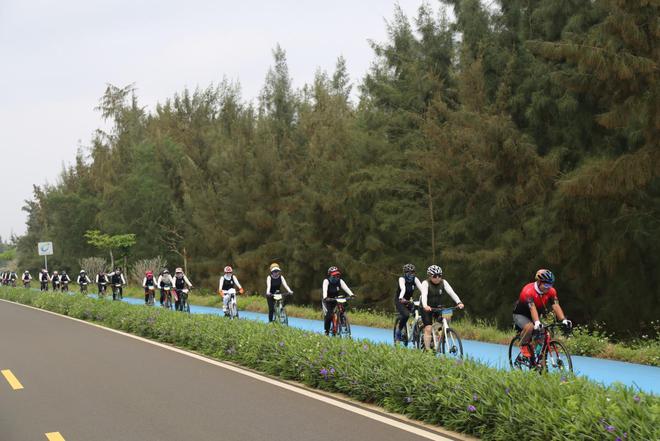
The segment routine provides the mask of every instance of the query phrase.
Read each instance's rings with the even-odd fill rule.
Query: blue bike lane
[[[580,356],[572,356],[574,371],[577,375],[584,376],[595,382],[608,386],[618,383],[649,393],[660,394],[660,367],[656,367],[604,359]],[[508,356],[508,346],[469,340],[463,340],[464,354],[469,357],[487,365],[500,369],[509,369]],[[375,343],[392,344],[392,331],[387,329],[351,325],[352,337],[359,339],[365,339]],[[298,328],[319,333],[323,332],[323,322],[319,320],[314,320],[289,317],[289,325]],[[223,315],[223,311],[218,308],[191,305],[191,313],[200,314]],[[267,322],[267,314],[239,310],[240,319],[246,319]],[[124,301],[133,304],[144,304],[143,300],[135,298],[123,298]]]

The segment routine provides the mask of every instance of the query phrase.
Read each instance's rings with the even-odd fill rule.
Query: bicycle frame
[[[336,306],[332,316],[332,335],[341,337],[344,336],[350,337],[350,327],[348,324],[346,313],[346,305],[348,298],[347,296],[342,296],[334,298],[336,302]],[[342,330],[341,322],[346,323],[346,329]]]
[[[278,292],[272,294],[274,302],[274,318],[277,323],[288,324],[288,317],[285,310],[284,300],[284,296],[289,294],[285,294]]]

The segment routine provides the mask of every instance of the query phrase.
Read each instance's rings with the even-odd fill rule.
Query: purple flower
[[[566,383],[567,381],[567,377],[564,375],[561,376],[561,381],[562,383]]]
[[[328,370],[324,368],[323,368],[319,371],[322,376],[327,379],[328,375]]]
[[[410,397],[405,397],[404,401],[408,404],[412,403],[413,399]]]
[[[641,397],[639,395],[635,395],[634,398],[633,398],[636,403],[639,403],[641,401]]]
[[[332,367],[330,367],[329,373],[331,374],[329,375],[334,375],[335,373],[335,369]]]
[[[364,350],[368,350],[369,348],[370,347],[366,344],[364,344],[363,347]]]
[[[278,343],[280,347],[284,347],[285,343],[282,341],[281,341]]]
[[[607,425],[605,428],[607,431],[611,433],[615,431],[616,430],[614,426],[610,425]]]
[[[511,388],[507,387],[505,389],[505,393],[508,395],[510,395],[511,390],[509,389]]]
[[[626,439],[628,438],[628,436],[627,432],[624,432],[623,434],[623,438]]]
[[[473,395],[473,401],[479,401],[479,397],[475,392]]]
[[[623,441],[622,438],[617,436],[618,437],[614,440],[617,441]]]
[[[476,407],[473,405],[469,405],[467,408],[468,411],[470,412],[474,412],[476,411]]]

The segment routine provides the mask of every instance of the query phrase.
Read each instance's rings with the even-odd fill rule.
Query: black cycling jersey
[[[185,282],[184,277],[174,277],[174,285],[176,289],[183,289],[186,287],[186,283]]]
[[[232,277],[228,281],[227,279],[223,277],[222,290],[222,291],[226,291],[230,289],[235,288],[234,278]]]
[[[428,288],[427,305],[431,307],[438,307],[442,306],[442,295],[444,291],[444,284],[442,283],[438,284],[428,283]]]
[[[272,276],[268,276],[270,277],[270,294],[276,293],[276,292],[280,291],[280,289],[282,285],[282,279],[281,277],[273,278]]]
[[[336,298],[340,290],[341,279],[339,278],[338,277],[334,283],[331,277],[327,277],[328,282],[327,295],[328,298]]]
[[[415,281],[414,277],[412,281],[408,282],[405,278],[406,277],[400,277],[397,282],[397,285],[395,297],[395,302],[398,302],[400,293],[399,280],[403,279],[405,284],[405,288],[404,299],[409,300],[407,301],[411,300],[414,291],[416,287]]]

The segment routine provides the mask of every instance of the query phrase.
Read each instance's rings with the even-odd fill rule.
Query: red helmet
[[[233,271],[232,267],[228,265],[224,269],[224,273],[233,273]]]
[[[147,277],[152,276],[153,276],[153,272],[151,271],[147,271],[145,274]]]

